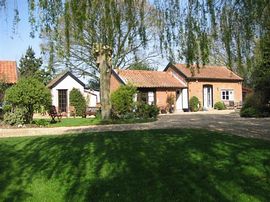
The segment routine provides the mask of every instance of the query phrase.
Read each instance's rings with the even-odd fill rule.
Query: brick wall
[[[224,89],[233,89],[234,91],[234,102],[237,103],[242,101],[242,83],[240,82],[205,82],[201,81],[195,82],[197,81],[193,81],[188,83],[189,99],[193,96],[194,96],[198,97],[201,103],[203,104],[203,85],[212,85],[213,87],[213,106],[216,102],[221,101],[221,90]]]
[[[176,90],[168,89],[170,90],[166,89],[168,90],[164,89],[157,89],[156,92],[156,105],[159,107],[166,107],[167,105],[167,96],[170,96],[168,95],[173,94],[175,97],[176,95]]]
[[[112,74],[110,80],[110,92],[114,92],[116,90],[122,85],[119,80],[117,80],[114,74]]]

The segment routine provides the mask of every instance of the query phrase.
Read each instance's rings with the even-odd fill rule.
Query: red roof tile
[[[174,64],[175,67],[180,71],[189,79],[212,79],[231,80],[243,80],[243,79],[230,70],[225,66],[211,66],[207,65],[203,67],[200,68],[199,71],[196,69],[195,68],[194,75],[192,75],[191,71],[186,65],[182,64]]]
[[[17,68],[16,66],[16,62],[14,61],[0,61],[0,80],[6,83],[12,84],[17,82],[18,78]]]
[[[186,87],[183,83],[174,77],[171,73],[167,72],[154,71],[138,70],[115,70],[115,72],[118,72],[118,76],[125,82],[123,83],[131,83],[137,87],[146,88],[169,87],[177,88]]]

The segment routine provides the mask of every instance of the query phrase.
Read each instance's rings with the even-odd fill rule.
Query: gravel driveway
[[[258,138],[270,140],[270,118],[242,118],[236,113],[227,112],[229,113],[187,113],[164,115],[160,115],[158,121],[149,123],[131,124],[100,125],[94,126],[69,127],[47,128],[29,128],[7,129],[0,129],[0,137],[30,136],[45,135],[59,135],[75,133],[88,132],[113,131],[136,130],[158,129],[169,128],[203,128],[215,131],[219,131],[228,132],[240,136]]]

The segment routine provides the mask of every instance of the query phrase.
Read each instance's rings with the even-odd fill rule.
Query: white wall
[[[66,89],[67,91],[67,106],[69,106],[69,95],[70,91],[74,88],[76,88],[80,90],[83,95],[84,93],[84,87],[70,76],[69,75],[65,78],[59,83],[51,89],[52,99],[52,105],[55,105],[58,109],[58,90],[62,90]]]
[[[89,107],[95,107],[97,106],[97,102],[98,104],[100,99],[99,97],[99,93],[98,91],[88,90],[84,90],[84,96],[88,102],[87,105]]]

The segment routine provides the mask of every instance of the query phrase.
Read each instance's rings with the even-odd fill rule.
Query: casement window
[[[154,92],[148,92],[148,104],[150,105],[154,104]]]
[[[137,96],[137,100],[140,102],[142,102],[150,105],[155,104],[155,93],[152,91],[148,91],[150,92],[139,92]]]
[[[221,90],[221,99],[224,101],[233,101],[234,99],[234,91],[232,90],[225,89]]]

